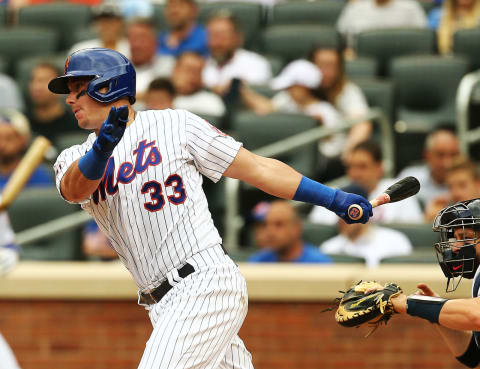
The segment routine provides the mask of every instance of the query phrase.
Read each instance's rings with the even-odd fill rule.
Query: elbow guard
[[[474,337],[472,334],[472,338],[468,347],[464,354],[460,356],[456,357],[457,360],[468,367],[473,368],[477,367],[480,362],[480,349],[477,345]]]

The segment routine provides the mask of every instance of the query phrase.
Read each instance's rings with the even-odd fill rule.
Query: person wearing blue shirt
[[[328,263],[332,262],[330,257],[322,253],[314,246],[302,240],[302,236],[303,230],[302,223],[296,211],[293,207],[290,202],[283,200],[277,200],[272,203],[265,218],[265,224],[264,233],[265,241],[269,246],[255,253],[249,258],[249,262],[282,262],[305,263]]]
[[[157,51],[159,54],[170,55],[176,57],[187,51],[192,51],[206,57],[208,56],[208,35],[206,30],[203,26],[196,24],[197,14],[197,6],[194,0],[168,0],[164,12],[165,18],[170,29],[161,33],[159,39]]]

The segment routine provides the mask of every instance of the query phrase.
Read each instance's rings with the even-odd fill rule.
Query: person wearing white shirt
[[[124,36],[124,30],[125,24],[122,12],[118,5],[112,2],[106,2],[92,8],[93,18],[93,25],[98,34],[99,38],[78,42],[72,46],[68,53],[70,54],[81,49],[103,47],[115,50],[130,58],[130,49],[128,41]]]
[[[187,52],[180,55],[176,62],[171,79],[177,95],[173,103],[175,109],[185,109],[200,115],[224,116],[225,112],[225,106],[222,100],[217,94],[204,90],[202,80],[202,73],[205,63],[204,58],[200,55],[193,52]]]
[[[237,78],[248,84],[264,84],[268,83],[272,76],[271,66],[267,59],[261,55],[241,48],[243,41],[243,36],[238,22],[230,12],[223,10],[213,15],[208,21],[207,25],[208,37],[208,44],[210,52],[210,56],[207,60],[203,73],[203,81],[206,86],[222,94],[229,86],[232,79]]]
[[[347,167],[347,176],[352,182],[362,186],[366,189],[370,200],[375,198],[383,192],[397,180],[382,178],[384,173],[382,162],[382,154],[380,146],[376,143],[372,141],[366,141],[355,146],[348,160]],[[415,197],[411,197],[398,202],[377,207],[374,209],[371,221],[378,223],[423,223],[423,215],[419,203]],[[309,216],[310,221],[315,223],[330,224],[335,224],[336,220],[334,219],[326,212],[321,211],[318,207],[314,207]]]

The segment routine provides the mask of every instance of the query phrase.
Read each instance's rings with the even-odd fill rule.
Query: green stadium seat
[[[272,74],[274,76],[278,75],[284,66],[284,61],[279,57],[271,55],[263,55],[269,62],[271,66]]]
[[[7,18],[8,10],[7,6],[3,5],[0,5],[0,28],[5,27],[7,24]]]
[[[14,75],[17,82],[21,90],[25,97],[29,96],[28,95],[28,85],[30,81],[31,77],[31,73],[34,67],[39,63],[45,61],[54,64],[58,68],[61,73],[63,72],[66,55],[62,53],[63,54],[56,54],[41,56],[36,56],[23,58],[19,60],[15,66]]]
[[[345,61],[345,72],[348,77],[353,79],[358,78],[366,78],[364,77],[373,78],[376,76],[378,65],[377,61],[373,58],[364,57],[360,57],[355,59]]]
[[[466,59],[459,57],[450,58],[435,56],[407,56],[394,59],[391,66],[392,78],[396,91],[396,108],[397,120],[403,121],[407,132],[427,132],[439,125],[443,125],[448,122],[454,125],[456,120],[455,109],[455,101],[457,88],[461,79],[468,71],[468,63]]]
[[[347,255],[337,254],[329,254],[328,256],[331,258],[333,263],[359,263],[363,264],[365,263],[365,259],[364,258]]]
[[[439,241],[439,233],[433,232],[431,224],[384,224],[382,226],[396,230],[406,235],[409,239],[415,249],[422,249],[429,250],[433,255],[433,245]]]
[[[79,211],[79,206],[68,204],[59,195],[55,187],[49,187],[47,188],[35,188],[25,189],[14,202],[10,207],[8,211],[13,229],[17,233],[35,226],[40,225],[48,221]],[[54,235],[47,239],[42,240],[22,246],[23,251],[20,257],[25,260],[71,260],[78,259],[80,254],[80,232],[75,230]]]
[[[268,85],[250,85],[249,87],[258,93],[269,98],[271,98],[278,92],[274,90]]]
[[[23,58],[33,56],[43,56],[52,54],[57,50],[58,36],[55,31],[47,29],[27,27],[19,27],[3,30],[0,33],[0,55],[7,61],[9,73],[13,75],[15,66],[18,61]]]
[[[8,71],[8,67],[7,62],[4,58],[0,57],[0,73],[6,74]]]
[[[298,24],[307,23],[321,25],[335,26],[338,18],[346,2],[342,0],[322,0],[320,1],[295,1],[276,4],[273,6],[271,18],[269,23],[273,25],[288,24]]]
[[[91,20],[91,11],[89,7],[85,5],[62,2],[54,2],[52,3],[33,5],[20,8],[18,16],[18,24],[25,26],[41,26],[48,27],[56,31],[60,36],[60,50],[68,50],[74,43],[73,34],[76,30],[88,27]]]
[[[205,24],[211,15],[217,11],[223,9],[229,10],[236,18],[241,26],[244,36],[244,43],[246,48],[257,48],[258,39],[257,35],[259,34],[263,19],[263,9],[261,5],[257,3],[244,2],[238,1],[219,1],[221,2],[204,3],[200,6],[199,17],[199,22]]]
[[[369,106],[373,108],[374,107],[382,109],[382,110],[391,121],[393,121],[394,113],[394,88],[392,82],[384,79],[370,78],[360,78],[354,80],[354,83],[358,85],[366,96]]]
[[[315,25],[275,25],[267,28],[263,31],[262,38],[262,49],[265,54],[278,56],[287,62],[294,59],[307,58],[313,47],[330,47],[335,48],[339,46],[341,42],[340,36],[334,27]]]
[[[433,248],[430,250],[423,249],[417,250],[413,250],[412,254],[401,256],[391,257],[380,260],[382,264],[396,264],[400,263],[415,264],[421,263],[422,264],[428,264],[437,263],[437,259],[434,252]]]
[[[80,42],[98,38],[98,35],[94,28],[90,27],[88,28],[82,29],[78,29],[73,32],[72,39],[72,46]]]
[[[426,0],[417,0],[424,10],[426,15],[428,15],[429,12],[434,9],[436,5],[435,2],[436,1]]]
[[[84,130],[77,132],[73,133],[69,133],[59,134],[56,139],[54,143],[53,143],[57,149],[59,153],[64,150],[74,145],[77,145],[85,142],[88,136],[91,132]]]
[[[305,241],[317,246],[321,245],[324,242],[338,234],[338,231],[336,226],[320,224],[305,222],[303,228],[303,238]]]
[[[319,125],[312,117],[300,114],[272,113],[264,116],[260,116],[251,112],[239,112],[233,118],[231,123],[234,136],[240,141],[250,150],[254,150],[316,127]],[[284,161],[305,175],[312,176],[316,166],[316,159],[318,155],[318,150],[317,143],[313,142],[298,150],[279,156],[279,159]]]
[[[454,35],[454,39],[453,50],[455,55],[467,57],[470,62],[470,70],[476,70],[480,69],[480,28],[475,28],[473,29],[468,29],[458,30]]]
[[[371,57],[376,59],[379,67],[377,73],[382,76],[387,76],[390,74],[389,63],[392,58],[405,55],[420,54],[433,54],[435,51],[436,39],[435,32],[430,29],[425,29],[399,28],[397,29],[386,29],[366,31],[362,32],[357,36],[356,45],[357,55],[361,57]]]
[[[153,5],[154,13],[153,11],[153,16],[156,26],[156,27],[159,32],[167,29],[168,26],[166,20],[164,16],[164,9],[165,5],[156,3]]]

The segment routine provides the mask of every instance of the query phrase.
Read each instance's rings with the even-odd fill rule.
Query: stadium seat
[[[8,72],[8,68],[7,68],[8,66],[6,60],[4,58],[0,57],[0,73],[6,74]]]
[[[263,55],[269,62],[271,66],[272,74],[274,76],[278,75],[284,66],[284,61],[280,58],[276,56],[268,55]]]
[[[321,25],[335,26],[338,18],[346,2],[342,0],[323,0],[321,1],[295,1],[276,4],[273,6],[271,18],[268,22],[273,25],[287,24],[298,24],[307,23]]]
[[[167,24],[166,20],[164,16],[164,9],[165,5],[163,4],[156,3],[152,5],[154,10],[153,15],[153,17],[158,31],[162,31],[166,29],[167,29]]]
[[[72,133],[73,132],[67,133],[59,134],[55,140],[54,144],[59,153],[64,150],[74,145],[77,145],[83,143],[91,132],[89,131],[83,130],[78,132]]]
[[[366,31],[362,32],[357,36],[356,45],[356,50],[359,57],[372,57],[376,59],[378,63],[378,67],[377,74],[384,76],[390,75],[389,67],[389,63],[392,58],[403,55],[422,54],[433,54],[435,51],[436,38],[434,30],[428,29],[397,28],[399,29],[386,29]]]
[[[293,59],[306,58],[314,46],[331,47],[335,48],[339,46],[341,41],[338,33],[335,28],[327,26],[307,25],[277,25],[269,27],[263,31],[262,38],[262,48],[264,53],[277,56],[281,58],[286,62],[293,60]]]
[[[80,210],[78,206],[66,203],[59,195],[55,187],[49,187],[47,188],[37,188],[25,189],[14,202],[8,210],[12,226],[16,233],[72,213]],[[22,246],[23,251],[21,255],[21,259],[34,260],[71,260],[78,259],[80,254],[80,232],[74,230],[54,235],[47,239],[42,240],[26,245]]]
[[[313,128],[317,127],[318,123],[311,117],[301,114],[272,113],[264,116],[260,116],[251,112],[239,112],[233,118],[231,123],[234,137],[244,143],[245,147],[250,150],[254,150]],[[316,160],[318,153],[317,142],[313,142],[298,150],[279,156],[280,160],[284,161],[305,175],[312,176],[316,165]]]
[[[20,59],[31,56],[42,55],[48,55],[53,53],[57,50],[58,38],[57,33],[53,30],[29,27],[19,27],[21,26],[10,29],[6,29],[0,32],[0,55],[7,61],[9,73],[13,75],[15,65]]]
[[[385,224],[381,226],[385,227],[390,228],[401,232],[407,236],[415,249],[422,249],[429,250],[433,255],[433,245],[439,241],[439,233],[432,231],[432,224],[407,224],[393,223],[391,224]]]
[[[433,248],[430,250],[423,249],[417,250],[413,250],[411,254],[402,256],[398,256],[386,258],[381,261],[381,264],[396,264],[400,263],[405,264],[403,263],[412,264],[427,264],[438,263]]]
[[[250,85],[249,87],[258,93],[269,98],[271,98],[278,92],[274,90],[268,85]]]
[[[39,63],[43,61],[46,61],[53,64],[58,68],[60,72],[63,72],[66,55],[64,54],[56,54],[52,55],[38,56],[28,57],[18,60],[15,66],[14,75],[22,93],[23,93],[26,98],[28,94],[28,85],[31,78],[31,73],[34,67]]]
[[[263,19],[263,10],[261,5],[257,3],[234,1],[219,1],[221,2],[203,3],[200,8],[199,17],[199,22],[205,24],[213,13],[221,9],[227,9],[233,14],[241,25],[244,36],[244,43],[246,48],[256,48],[259,41],[257,35],[259,34]]]
[[[454,39],[453,50],[455,55],[467,57],[470,62],[470,70],[476,70],[480,69],[480,31],[479,27],[474,29],[468,29],[458,30],[454,35]]]
[[[364,57],[360,57],[352,60],[345,60],[345,72],[348,77],[353,79],[358,78],[363,78],[367,77],[372,78],[376,76],[378,66],[377,61],[373,58]]]
[[[327,240],[337,235],[338,233],[336,226],[320,224],[305,222],[303,228],[303,239],[307,242],[312,244],[318,246]]]
[[[370,107],[380,108],[386,115],[388,119],[392,122],[394,117],[394,88],[392,82],[384,79],[370,78],[360,78],[353,81],[360,87],[365,96]]]
[[[73,33],[79,29],[86,28],[89,24],[91,20],[91,11],[89,7],[85,5],[75,4],[64,2],[49,3],[29,6],[20,8],[18,16],[18,24],[26,26],[44,26],[55,30],[60,36],[60,50],[68,50],[73,44]]]
[[[396,91],[395,97],[396,101],[396,119],[402,121],[408,131],[426,132],[439,125],[449,123],[454,125],[456,120],[455,109],[456,90],[461,79],[468,71],[469,64],[466,59],[459,57],[450,58],[435,56],[407,56],[394,59],[391,66],[392,78]]]
[[[1,6],[0,4],[0,28],[1,28],[7,25],[7,13],[8,9],[7,6]]]

